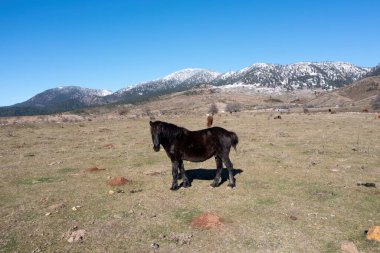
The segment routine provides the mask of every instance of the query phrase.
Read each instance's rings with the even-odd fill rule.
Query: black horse
[[[215,187],[219,185],[220,179],[224,162],[229,172],[229,182],[228,187],[235,188],[235,180],[233,172],[233,165],[229,158],[229,156],[231,145],[236,151],[236,146],[238,143],[238,137],[235,132],[231,132],[219,127],[214,127],[197,131],[191,131],[173,124],[159,121],[154,122],[150,121],[151,132],[154,151],[158,152],[160,149],[160,145],[162,145],[166,152],[172,163],[172,171],[173,181],[171,190],[177,190],[179,187],[177,182],[178,178],[178,169],[183,180],[183,187],[189,187],[190,183],[185,173],[183,160],[194,162],[202,162],[214,156],[215,157],[217,172],[211,186]]]

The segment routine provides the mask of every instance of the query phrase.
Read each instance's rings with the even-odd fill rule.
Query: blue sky
[[[258,62],[286,64],[301,61],[347,61],[360,66],[371,67],[380,63],[380,31],[380,1],[321,0],[317,1],[290,1],[188,0],[130,0],[119,1],[75,0],[0,0],[0,106],[9,105],[24,101],[38,93],[50,88],[67,85],[75,85],[91,88],[105,88],[115,91],[126,86],[158,78],[184,68],[204,68],[222,72],[240,69]]]

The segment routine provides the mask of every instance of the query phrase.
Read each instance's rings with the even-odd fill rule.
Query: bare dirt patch
[[[379,242],[380,242],[380,226],[372,226],[368,231],[366,237],[367,240],[375,240]]]
[[[106,170],[104,169],[100,169],[97,167],[91,167],[84,170],[84,171],[88,173],[92,173]]]
[[[190,225],[194,227],[209,229],[219,228],[223,226],[223,224],[220,218],[216,214],[210,213],[207,212],[193,218],[191,221]]]
[[[117,177],[115,178],[114,178],[108,181],[107,183],[112,186],[120,186],[128,183],[129,182],[131,181],[123,177]]]
[[[57,212],[61,209],[65,207],[66,206],[62,203],[57,203],[59,204],[54,204],[48,207],[47,210],[51,212]]]
[[[62,237],[66,239],[69,243],[77,242],[81,243],[83,242],[86,231],[83,229],[79,229],[76,227],[75,227],[64,233]]]
[[[171,233],[169,236],[165,235],[160,235],[160,239],[165,240],[167,240],[175,243],[180,245],[189,244],[193,236],[192,234],[184,233]]]
[[[111,143],[108,144],[104,145],[104,148],[111,149],[115,146]]]

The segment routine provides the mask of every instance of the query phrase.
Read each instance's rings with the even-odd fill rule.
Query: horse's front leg
[[[179,162],[174,160],[172,162],[172,176],[173,178],[172,187],[169,189],[173,190],[177,190],[179,189],[177,179],[178,181],[178,174]]]
[[[186,175],[184,167],[183,160],[180,160],[179,165],[179,169],[181,176],[183,180],[183,187],[185,188],[190,187],[190,183]]]
[[[216,175],[212,183],[211,182],[211,187],[215,187],[219,186],[219,184],[220,180],[223,167],[222,159],[218,156],[215,156],[216,167],[217,171],[216,170]]]

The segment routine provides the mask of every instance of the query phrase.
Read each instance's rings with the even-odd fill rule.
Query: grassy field
[[[236,176],[237,186],[234,190],[227,190],[227,181],[212,190],[209,186],[211,182],[207,175],[216,167],[213,159],[200,163],[185,163],[185,168],[191,175],[197,175],[190,188],[171,192],[171,164],[162,148],[159,153],[153,152],[149,128],[149,119],[121,119],[97,120],[74,123],[34,123],[0,127],[1,148],[0,153],[0,252],[284,252],[340,252],[340,241],[347,240],[355,243],[360,252],[380,252],[380,242],[366,241],[364,231],[373,225],[380,225],[380,189],[356,185],[360,182],[373,182],[380,186],[380,120],[375,120],[372,114],[349,113],[327,114],[284,114],[280,120],[273,119],[276,115],[268,113],[243,112],[233,115],[225,114],[214,116],[214,124],[236,132],[240,139],[236,152],[232,150],[230,156],[235,168],[243,171]],[[196,115],[159,118],[193,130],[204,128],[207,119],[203,115]],[[206,212],[213,213],[221,218],[223,226],[213,229],[204,229],[190,226],[192,218]],[[68,243],[65,233],[77,229],[86,231],[82,242]],[[112,187],[106,183],[111,178],[121,176],[131,181],[123,186]],[[95,166],[104,170],[86,174],[85,169]],[[56,211],[48,208],[55,204],[64,204]],[[159,249],[152,249],[151,243],[158,243]],[[182,236],[189,238],[183,241],[176,239]],[[75,211],[71,208],[75,206],[81,206]],[[116,193],[109,194],[110,189]]]

